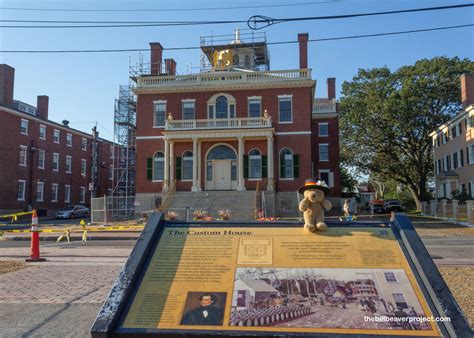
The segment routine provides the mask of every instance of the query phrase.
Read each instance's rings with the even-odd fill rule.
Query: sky
[[[5,63],[15,68],[15,81],[14,98],[36,106],[36,95],[48,95],[50,99],[49,118],[54,121],[69,120],[72,127],[89,133],[97,120],[100,136],[109,139],[113,138],[114,101],[118,96],[119,85],[128,85],[129,65],[138,63],[140,52],[69,54],[6,53],[1,51],[22,50],[118,49],[149,48],[149,42],[159,42],[165,47],[199,46],[201,35],[233,34],[235,28],[247,29],[246,24],[214,25],[171,27],[45,29],[0,28],[0,63]],[[176,21],[199,20],[245,20],[254,15],[283,18],[346,14],[461,4],[470,1],[386,0],[318,0],[270,0],[235,1],[199,0],[167,1],[138,0],[134,1],[114,0],[75,1],[1,0],[0,7],[51,9],[128,9],[126,12],[74,12],[0,9],[0,20],[71,20],[94,21]],[[443,56],[474,59],[474,27],[392,36],[308,43],[308,64],[317,83],[316,97],[326,97],[326,77],[336,77],[338,99],[342,83],[351,80],[360,69],[387,66],[393,70],[405,65],[413,64],[419,59]],[[277,24],[264,29],[268,42],[297,40],[297,33],[308,32],[311,39],[412,30],[474,23],[474,7],[440,11],[322,21],[302,21]],[[298,44],[270,45],[271,70],[295,69],[299,67]],[[164,51],[164,58],[174,58],[177,62],[177,73],[185,74],[198,71],[200,60],[200,50]],[[192,8],[288,5],[292,6],[207,10],[182,10]],[[175,11],[132,11],[137,9],[178,9]],[[149,62],[149,52],[141,52],[144,62]],[[1,21],[2,26],[15,24]]]

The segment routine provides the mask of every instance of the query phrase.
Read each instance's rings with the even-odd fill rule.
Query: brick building
[[[470,199],[474,199],[474,73],[464,74],[460,77],[461,90],[461,99],[463,107],[462,111],[430,134],[432,138],[433,144],[434,167],[435,173],[436,195],[439,198],[443,198],[450,199],[454,198],[453,191],[464,192]]]
[[[159,43],[150,43],[151,51],[150,73],[141,73],[133,78],[136,83],[134,90],[137,100],[137,178],[136,185],[137,197],[170,190],[194,192],[223,190],[228,191],[253,191],[259,183],[259,189],[265,191],[274,213],[283,214],[283,210],[295,210],[296,191],[310,176],[324,179],[331,188],[330,197],[337,199],[340,195],[338,119],[334,78],[328,79],[328,98],[314,99],[316,81],[312,79],[308,63],[307,46],[308,34],[299,34],[299,69],[270,71],[266,40],[248,42],[242,41],[237,30],[233,41],[228,40],[223,44],[201,45],[202,52],[211,67],[196,74],[176,75],[176,62],[172,59],[162,60],[164,47]]]
[[[49,97],[42,95],[37,97],[36,107],[13,99],[15,68],[1,63],[0,69],[0,133],[2,137],[0,143],[0,205],[0,212],[8,211],[25,210],[31,207],[51,213],[69,204],[90,204],[90,194],[91,171],[93,147],[93,136],[69,127],[67,120],[60,124],[48,119]],[[98,169],[96,187],[97,196],[111,193],[113,169],[113,143],[97,137]]]

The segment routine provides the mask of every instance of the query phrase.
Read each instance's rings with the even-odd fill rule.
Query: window
[[[66,173],[71,173],[72,171],[72,157],[68,155],[66,157],[66,163],[65,161],[66,167]]]
[[[85,187],[80,187],[80,203],[85,203],[86,189]]]
[[[72,147],[72,136],[73,138],[72,134],[68,133],[67,132],[66,139],[66,144],[68,147]]]
[[[385,278],[388,283],[397,283],[397,281],[396,276],[394,272],[384,272],[384,274]]]
[[[219,96],[216,100],[216,118],[227,118],[228,116],[228,101],[226,97],[224,96]]]
[[[156,101],[154,107],[154,127],[163,127],[165,126],[166,106],[166,101]]]
[[[27,166],[27,159],[28,147],[23,145],[20,145],[19,163],[20,166]]]
[[[328,186],[330,186],[329,177],[329,170],[325,171],[327,170],[320,170],[319,172],[319,176],[320,180],[324,181]]]
[[[318,123],[318,133],[319,137],[328,137],[328,123]]]
[[[294,174],[293,167],[293,156],[292,152],[288,149],[285,149],[281,151],[280,156],[280,174],[281,178],[293,178]]]
[[[113,189],[110,189],[109,187],[108,191],[108,195],[106,196],[113,196]]]
[[[405,302],[405,299],[403,293],[392,293],[393,298],[395,302]]]
[[[87,140],[86,138],[82,138],[82,145],[81,149],[85,151],[87,151]]]
[[[58,171],[59,169],[59,154],[57,153],[53,153],[53,161],[52,165],[53,163],[52,170],[54,171]]]
[[[208,181],[212,181],[212,170],[213,166],[212,165],[212,161],[207,161],[207,168],[206,172],[207,172],[206,180]]]
[[[37,188],[36,201],[41,202],[43,201],[44,195],[44,182],[37,182]]]
[[[70,198],[71,186],[69,185],[65,185],[64,188],[64,202],[66,203],[70,203]]]
[[[114,156],[114,145],[112,144],[110,144],[110,150],[109,148],[110,154],[110,158],[113,158]]]
[[[459,160],[460,164],[459,162],[459,167],[463,167],[464,166],[464,162],[463,149],[459,150],[459,157],[458,155]]]
[[[41,125],[39,127],[39,138],[42,139],[46,139],[46,127],[47,126]]]
[[[245,68],[250,68],[251,66],[250,58],[247,54],[245,57]]]
[[[20,201],[25,201],[25,197],[26,181],[24,180],[18,180],[19,186],[18,184],[18,189],[17,200]]]
[[[183,120],[191,120],[195,119],[195,101],[193,100],[183,100],[182,103],[182,114]]]
[[[459,136],[462,134],[462,121],[458,123],[457,126],[458,129],[457,132]]]
[[[458,156],[457,152],[456,152],[452,154],[453,166],[454,169],[457,169],[458,167]]]
[[[248,103],[248,116],[251,117],[260,117],[261,115],[261,99],[259,98],[249,98]]]
[[[469,160],[468,163],[472,165],[474,164],[474,144],[467,146],[467,152]]]
[[[51,201],[53,202],[57,202],[58,200],[58,184],[54,183],[52,184],[52,188]]]
[[[258,179],[262,178],[262,157],[260,151],[256,149],[254,149],[249,152],[249,178],[252,179]]]
[[[82,176],[86,176],[87,170],[87,163],[86,159],[81,159],[81,174]]]
[[[190,151],[186,151],[183,155],[183,160],[182,158],[183,164],[183,168],[182,179],[185,180],[191,180],[193,177],[193,153]]]
[[[109,180],[113,180],[113,175],[114,177],[113,173],[114,169],[113,171],[113,165],[109,165]]]
[[[239,55],[235,54],[233,57],[233,65],[235,66],[239,66]]]
[[[283,97],[279,97],[279,123],[291,123],[292,121],[292,100],[291,96],[281,96]]]
[[[329,148],[328,144],[319,144],[319,161],[329,161]]]
[[[455,124],[451,129],[451,137],[454,139],[457,135],[457,128]]]
[[[39,148],[38,153],[38,169],[45,169],[45,150],[40,150]]]
[[[153,181],[162,181],[164,178],[164,154],[161,152],[156,152],[153,158]]]
[[[56,129],[54,129],[53,136],[53,142],[56,143],[60,143],[60,131]]]
[[[21,119],[20,130],[21,134],[28,135],[28,125],[29,121],[24,119]]]
[[[232,160],[231,163],[231,179],[232,181],[236,181],[237,179],[237,162],[236,160]]]

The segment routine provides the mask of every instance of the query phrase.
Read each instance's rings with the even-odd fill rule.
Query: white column
[[[238,185],[237,190],[240,191],[246,191],[245,186],[243,174],[244,168],[243,157],[244,159],[244,141],[243,137],[239,137],[238,140],[238,161],[239,165],[238,176]]]
[[[164,139],[164,152],[165,150],[164,159],[164,176],[163,187],[163,191],[166,192],[169,190],[169,143],[167,139]]]
[[[474,201],[466,201],[467,217],[467,222],[470,224],[474,224],[474,220],[472,216],[473,214],[474,205]]]
[[[198,141],[197,152],[197,191],[202,191],[201,178],[202,174],[201,159],[201,141]]]
[[[193,177],[193,181],[191,191],[196,192],[197,190],[197,151],[198,153],[197,147],[197,143],[198,143],[196,138],[194,138],[193,141],[193,171],[192,173]]]
[[[268,179],[267,190],[274,190],[274,160],[273,156],[274,152],[273,147],[273,138],[274,137],[270,136],[267,139],[267,164],[268,176],[267,174]]]
[[[455,222],[457,219],[458,208],[459,202],[458,200],[453,199],[452,202],[453,218]]]
[[[174,181],[174,175],[175,171],[174,162],[175,164],[174,157],[174,142],[169,142],[169,165],[170,169],[169,173],[170,187],[173,185]]]
[[[430,214],[432,217],[436,217],[437,211],[437,200],[430,200]]]
[[[443,219],[446,219],[447,199],[442,199],[442,211]]]

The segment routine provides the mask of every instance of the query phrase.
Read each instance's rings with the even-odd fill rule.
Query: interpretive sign
[[[236,335],[253,333],[260,336],[278,334],[313,335],[340,335],[445,336],[455,332],[451,320],[433,295],[433,288],[416,266],[420,261],[414,261],[401,236],[402,229],[395,227],[393,223],[382,224],[376,223],[329,224],[327,231],[305,234],[300,224],[280,223],[267,224],[209,223],[167,223],[162,221],[135,281],[129,283],[127,296],[123,289],[114,299],[114,289],[91,330],[94,337],[113,333],[123,335],[143,334],[212,335]],[[116,308],[114,317],[106,307],[108,302]]]

